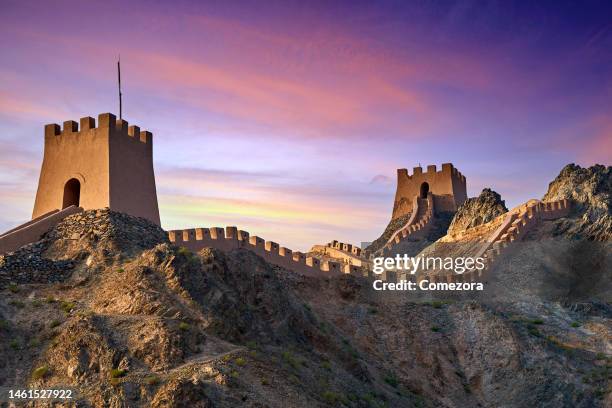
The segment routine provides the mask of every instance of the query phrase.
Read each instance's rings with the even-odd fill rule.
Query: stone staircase
[[[375,256],[387,256],[392,252],[394,247],[404,240],[409,239],[422,239],[431,226],[431,222],[434,216],[434,203],[433,196],[430,192],[426,198],[415,197],[413,207],[412,215],[404,226],[399,229],[392,235],[383,248],[376,253]]]

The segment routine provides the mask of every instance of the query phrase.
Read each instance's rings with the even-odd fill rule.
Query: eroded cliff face
[[[561,235],[572,236],[594,240],[607,241],[612,240],[612,166],[595,165],[586,169],[574,164],[569,164],[563,168],[558,176],[549,185],[548,191],[543,198],[544,201],[552,201],[566,198],[573,200],[574,207],[571,218],[557,222],[557,233]]]
[[[478,197],[470,198],[460,206],[451,223],[448,230],[449,234],[460,232],[489,222],[498,216],[508,211],[500,195],[496,192],[488,188],[484,188]]]
[[[169,407],[339,407],[495,407],[503,403],[509,406],[596,407],[611,402],[609,391],[611,308],[606,302],[567,307],[542,299],[497,302],[486,295],[436,299],[404,293],[374,292],[369,280],[349,275],[325,279],[303,277],[271,265],[244,248],[227,253],[206,249],[197,254],[171,246],[158,226],[121,214],[100,210],[66,218],[40,242],[11,255],[12,262],[0,269],[0,277],[20,279],[3,287],[0,299],[0,386],[18,385],[38,388],[65,384],[78,389],[85,403],[92,406]],[[45,266],[64,270],[56,279],[48,280]],[[27,263],[31,255],[50,262]]]

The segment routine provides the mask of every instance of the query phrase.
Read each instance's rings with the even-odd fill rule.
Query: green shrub
[[[123,268],[119,268],[117,271],[117,272],[122,273],[126,272],[125,271]]]
[[[146,377],[145,378],[144,380],[146,384],[151,385],[157,385],[161,382],[160,378],[154,375],[150,375]]]
[[[75,308],[75,304],[73,302],[67,301],[63,301],[60,303],[60,307],[62,311],[66,314],[68,314]]]
[[[127,370],[116,368],[118,369],[112,369],[110,373],[111,378],[117,379],[125,376],[127,372]]]
[[[329,391],[325,391],[322,395],[323,398],[327,403],[332,404],[336,403],[339,399],[339,396],[335,393],[331,391],[327,390]]]
[[[536,337],[541,337],[541,333],[540,332],[536,327],[532,326],[528,326],[528,333]]]
[[[544,324],[544,321],[541,319],[534,319],[530,322],[533,324],[540,325]]]
[[[299,368],[299,361],[293,356],[291,352],[287,351],[283,351],[282,356],[283,360],[293,368],[295,369]]]
[[[20,348],[20,344],[19,340],[15,339],[13,339],[9,344],[10,347],[14,350],[19,350]]]
[[[368,308],[368,313],[371,314],[377,314],[378,312],[379,311],[375,308],[373,307],[369,307],[371,308]]]
[[[34,348],[40,346],[40,340],[36,338],[32,338],[28,343],[28,347],[30,348]]]
[[[267,378],[263,377],[262,379],[261,377],[261,384],[265,386],[265,385],[269,385],[269,380]]]
[[[571,325],[571,327],[576,328],[580,327],[581,326],[580,323],[576,322],[572,322]]]
[[[50,322],[50,328],[54,328],[59,326],[62,323],[58,320],[54,320]]]
[[[436,326],[432,326],[431,329],[432,332],[438,332],[442,329],[440,327]]]
[[[37,300],[32,301],[32,306],[37,308],[41,306],[42,306],[42,302],[40,300],[36,299]]]
[[[241,367],[245,366],[247,363],[247,362],[243,357],[239,357],[234,360],[235,364]]]
[[[190,326],[189,324],[185,322],[181,322],[178,327],[179,327],[180,330],[185,331],[189,330]]]
[[[395,388],[399,385],[399,382],[396,376],[392,374],[387,376],[384,379],[385,383],[386,383]]]
[[[122,381],[118,378],[110,378],[110,380],[109,381],[112,386],[116,386],[120,384],[121,382]]]
[[[48,295],[45,300],[48,303],[53,303],[55,302],[55,298],[51,295]]]
[[[19,288],[17,284],[13,283],[10,283],[7,288],[8,288],[9,291],[13,293],[17,293],[19,292]]]
[[[5,320],[1,319],[0,320],[0,330],[5,330],[9,328],[9,322]]]
[[[257,342],[253,341],[249,341],[246,343],[246,347],[252,350],[258,350],[259,348]]]
[[[437,309],[443,308],[442,307],[444,303],[441,301],[432,301],[431,304],[431,306]]]
[[[184,247],[179,247],[177,251],[178,254],[183,256],[187,258],[190,258],[194,256],[193,254],[188,248]]]
[[[49,370],[48,366],[41,366],[37,368],[32,372],[32,379],[35,380],[43,378],[49,371]]]
[[[331,371],[331,363],[328,361],[324,361],[323,363],[322,361],[321,367],[326,370]]]

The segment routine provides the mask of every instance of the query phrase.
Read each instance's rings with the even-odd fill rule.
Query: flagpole
[[[118,73],[118,81],[119,101],[119,119],[122,119],[122,101],[121,84],[121,80],[120,61],[120,55],[117,63]]]

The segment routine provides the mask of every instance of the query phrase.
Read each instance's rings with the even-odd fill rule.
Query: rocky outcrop
[[[500,195],[496,192],[486,187],[478,197],[470,198],[460,206],[452,221],[448,231],[449,234],[466,230],[489,222],[498,216],[508,211]]]
[[[557,234],[571,237],[603,241],[612,241],[612,166],[595,165],[588,168],[583,168],[575,164],[569,164],[562,169],[560,173],[549,185],[548,191],[543,198],[545,202],[563,199],[571,199],[573,203],[573,213],[569,219],[560,220],[557,224]]]

